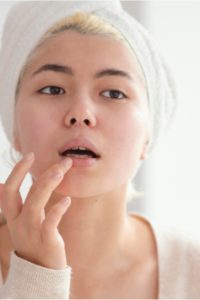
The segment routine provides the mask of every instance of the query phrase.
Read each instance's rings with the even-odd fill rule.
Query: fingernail
[[[70,198],[69,197],[65,197],[61,199],[61,202],[64,206],[68,206],[70,203]]]
[[[62,165],[67,167],[67,166],[71,165],[72,161],[72,159],[71,158],[67,158],[61,161],[61,163]]]
[[[24,155],[23,160],[26,161],[32,161],[34,157],[34,153],[33,152],[29,152],[31,153],[26,153],[28,154]]]

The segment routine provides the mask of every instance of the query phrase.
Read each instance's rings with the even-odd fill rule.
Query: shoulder
[[[158,245],[162,251],[173,257],[178,257],[179,259],[182,257],[189,256],[195,260],[199,261],[200,262],[199,256],[200,252],[200,234],[195,234],[191,231],[187,230],[188,231],[184,231],[178,228],[172,227],[171,228],[155,230],[156,233],[155,233]]]
[[[200,267],[200,238],[200,234],[195,234],[189,230],[182,230],[176,227],[160,228],[154,226],[155,237],[157,244],[157,248],[160,260],[160,264],[164,264],[170,268],[174,269],[178,267],[177,271],[183,268],[188,270],[196,266]],[[199,275],[200,273],[200,268],[199,269]]]
[[[175,228],[167,228],[169,229],[156,230],[157,247],[158,251],[159,262],[160,280],[160,288],[162,296],[168,298],[172,297],[185,298],[195,298],[200,296],[200,288],[199,284],[200,278],[200,235],[196,235],[189,231],[183,231],[179,229]]]
[[[158,271],[159,299],[173,299],[177,298],[188,299],[195,299],[200,298],[200,284],[199,286],[200,278],[200,234],[195,234],[189,230],[185,231],[177,227],[161,227],[159,223],[142,216],[143,218],[151,227],[155,242],[157,259]]]

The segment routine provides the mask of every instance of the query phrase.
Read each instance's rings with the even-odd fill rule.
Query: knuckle
[[[45,176],[39,180],[38,181],[36,184],[35,189],[36,190],[40,190],[45,188],[45,189],[51,186],[52,184],[52,183],[49,176]]]
[[[45,236],[51,233],[52,231],[52,227],[48,221],[47,221],[43,223],[42,228],[42,232],[43,236]]]
[[[41,215],[40,211],[39,210],[37,205],[33,202],[30,202],[25,208],[23,214],[23,221],[25,225],[26,228],[29,229],[31,228],[39,230],[38,229],[38,224],[40,223]]]
[[[53,186],[54,186],[54,181],[52,181],[52,178],[55,173],[60,172],[60,170],[59,166],[54,165],[53,167],[39,177],[32,186],[31,191],[31,193],[37,192],[36,193],[42,189],[47,189]]]
[[[51,187],[52,184],[50,180],[48,179],[50,178],[45,178],[44,180],[40,182],[39,187],[41,189],[49,189],[47,188]]]
[[[38,230],[38,224],[39,224],[41,219],[41,215],[39,211],[37,206],[32,203],[26,207],[26,209],[24,217],[24,222],[27,229],[31,229]]]
[[[42,180],[49,179],[51,176],[53,174],[58,171],[59,171],[59,167],[58,164],[56,164],[52,166],[44,173],[38,178],[40,182],[40,180]]]

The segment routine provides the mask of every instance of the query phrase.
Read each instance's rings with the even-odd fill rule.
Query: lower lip
[[[89,158],[91,157],[86,158],[82,158],[70,157],[72,160],[73,161],[72,168],[84,168],[92,166],[100,159],[98,158]]]

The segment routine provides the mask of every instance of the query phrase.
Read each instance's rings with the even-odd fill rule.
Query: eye
[[[108,98],[117,99],[123,99],[128,98],[124,93],[118,90],[107,90],[109,91],[105,91],[101,94],[104,96]]]
[[[55,86],[49,86],[45,87],[39,90],[39,93],[43,94],[56,95],[64,94],[65,92],[62,88]]]

